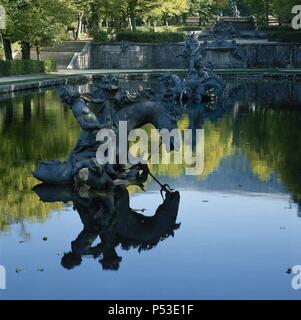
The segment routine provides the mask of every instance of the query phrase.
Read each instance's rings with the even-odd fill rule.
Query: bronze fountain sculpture
[[[121,184],[126,185],[137,184],[141,186],[149,173],[147,165],[135,165],[135,166],[115,164],[100,165],[96,159],[96,153],[100,143],[96,138],[98,131],[102,129],[111,129],[117,132],[119,121],[125,121],[128,125],[128,131],[139,128],[147,124],[153,124],[157,130],[166,129],[170,131],[177,128],[177,122],[187,108],[214,100],[216,108],[221,108],[225,87],[223,80],[212,71],[212,66],[206,66],[202,64],[200,50],[201,46],[195,34],[191,34],[188,38],[183,53],[183,57],[187,64],[188,70],[187,76],[183,81],[178,75],[170,73],[162,75],[159,79],[160,83],[160,92],[154,92],[149,89],[139,88],[138,92],[132,93],[120,89],[118,78],[111,75],[102,77],[101,81],[93,86],[90,93],[80,94],[76,87],[68,86],[63,87],[59,93],[61,99],[64,104],[69,106],[81,128],[80,136],[76,144],[65,162],[53,161],[40,163],[34,173],[34,177],[46,184],[57,185],[72,185],[76,187],[83,185],[93,189],[102,189],[113,188]],[[92,103],[97,105],[98,111],[96,115],[89,107]],[[170,145],[171,151],[174,146]]]
[[[210,107],[210,116],[217,117],[223,111],[225,86],[223,80],[212,71],[212,66],[204,66],[201,61],[200,44],[193,33],[187,40],[183,53],[188,69],[187,77],[183,80],[177,75],[170,73],[162,75],[159,79],[160,88],[157,92],[140,86],[135,94],[121,89],[118,78],[114,75],[102,76],[99,82],[93,84],[90,92],[81,94],[75,86],[64,86],[59,92],[60,100],[70,108],[81,129],[80,135],[76,144],[65,162],[55,160],[40,163],[34,172],[34,177],[44,183],[35,187],[34,191],[43,202],[54,202],[73,203],[74,209],[79,214],[84,227],[81,233],[71,244],[71,251],[63,256],[61,263],[64,268],[71,269],[81,264],[82,258],[88,255],[98,259],[104,269],[118,270],[122,258],[117,255],[115,247],[119,245],[127,250],[134,247],[140,250],[149,250],[155,247],[159,242],[173,234],[181,226],[176,223],[180,200],[180,194],[158,180],[150,171],[147,163],[140,162],[134,165],[121,163],[117,150],[116,163],[99,164],[96,152],[102,143],[96,138],[101,129],[109,129],[118,134],[120,122],[126,122],[128,132],[151,123],[157,130],[166,129],[170,131],[178,128],[178,121],[186,111],[189,116],[191,129],[198,129],[200,124],[194,121]],[[128,186],[137,185],[143,190],[149,175],[160,185],[163,202],[152,217],[146,216],[130,208]],[[172,139],[166,150],[174,150]],[[97,246],[92,245],[98,237],[101,241]]]

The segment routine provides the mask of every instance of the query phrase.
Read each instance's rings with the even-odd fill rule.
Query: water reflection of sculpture
[[[34,190],[43,201],[48,202],[73,202],[74,209],[78,212],[84,227],[78,236],[71,244],[72,250],[62,258],[62,265],[67,269],[71,269],[81,264],[83,256],[93,256],[95,259],[101,257],[100,262],[104,269],[118,270],[122,258],[118,256],[115,249],[120,244],[123,249],[138,248],[139,251],[152,249],[161,241],[174,234],[174,232],[180,225],[176,223],[178,212],[180,197],[179,192],[166,192],[164,201],[158,208],[154,216],[145,216],[130,208],[129,194],[127,189],[121,186],[116,188],[110,192],[103,193],[97,192],[90,192],[84,195],[79,195],[73,192],[71,188],[65,187],[53,187],[45,185],[36,186]],[[101,242],[95,246],[92,245],[99,236]]]

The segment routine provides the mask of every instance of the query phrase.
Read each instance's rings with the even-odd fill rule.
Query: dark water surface
[[[103,229],[101,234],[85,233],[78,210],[94,205],[82,199],[65,204],[61,202],[43,203],[31,189],[38,183],[31,174],[39,160],[65,159],[79,136],[79,128],[70,111],[65,110],[58,100],[56,90],[21,95],[0,101],[0,264],[7,269],[7,290],[0,290],[0,299],[191,299],[289,299],[301,299],[301,290],[293,290],[291,283],[294,275],[286,274],[287,269],[301,263],[301,85],[291,83],[263,83],[230,84],[233,88],[233,106],[221,114],[203,115],[196,111],[186,114],[180,122],[180,128],[198,127],[205,129],[205,165],[203,173],[196,177],[186,176],[184,166],[159,166],[152,168],[158,178],[180,191],[181,198],[177,224],[169,224],[163,237],[155,237],[151,243],[112,238],[112,221],[103,222]],[[129,190],[131,209],[148,209],[142,214],[152,216],[162,201],[157,185],[149,178],[145,194],[133,188]],[[123,85],[132,89],[138,85],[135,81]],[[133,217],[127,217],[125,223],[131,223]],[[148,84],[156,88],[156,81]]]

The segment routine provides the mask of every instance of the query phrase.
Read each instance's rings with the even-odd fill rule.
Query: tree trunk
[[[31,97],[29,96],[25,96],[23,102],[23,118],[24,122],[26,122],[30,120],[32,114],[31,113]]]
[[[4,128],[10,128],[13,123],[14,117],[14,111],[13,113],[14,107],[12,101],[13,100],[6,100],[5,105],[4,103],[5,109],[4,126]]]
[[[40,47],[38,46],[36,46],[36,48],[37,60],[40,61]]]
[[[130,30],[133,31],[133,28],[132,19],[130,15],[128,18],[128,25]]]
[[[146,29],[149,25],[146,19],[141,20],[143,21],[144,27],[146,27]]]
[[[153,31],[156,32],[157,28],[157,23],[155,20],[153,23]]]
[[[25,41],[21,41],[21,46],[22,56],[22,60],[30,60],[30,43]]]
[[[137,31],[137,25],[136,18],[134,15],[131,17],[133,26],[133,31]]]
[[[199,16],[199,26],[202,26],[203,25],[203,21],[201,13]]]
[[[82,29],[83,15],[81,12],[78,16],[77,26],[76,39],[77,40],[79,40],[81,35]]]
[[[5,37],[3,37],[3,44],[5,56],[6,61],[13,60],[12,49],[11,42],[9,38]]]

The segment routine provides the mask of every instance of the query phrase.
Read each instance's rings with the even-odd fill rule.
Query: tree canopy
[[[23,58],[28,59],[31,47],[51,46],[67,38],[67,30],[73,30],[74,39],[80,39],[82,31],[90,34],[94,31],[98,32],[104,27],[114,30],[127,29],[134,31],[140,26],[163,24],[167,25],[171,23],[185,24],[188,16],[199,16],[200,25],[212,21],[219,14],[230,15],[235,4],[243,15],[255,15],[260,23],[266,21],[270,15],[289,21],[292,16],[292,7],[297,4],[300,0],[101,0],[0,0],[0,4],[6,9],[7,17],[7,26],[5,30],[0,30],[4,46],[6,59],[12,59],[10,43],[19,41],[23,50]]]

